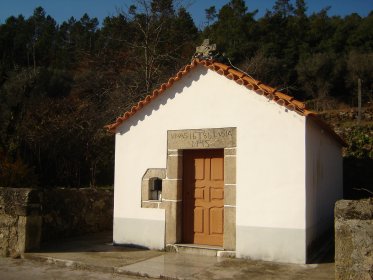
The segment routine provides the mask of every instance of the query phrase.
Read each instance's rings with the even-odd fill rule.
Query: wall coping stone
[[[336,202],[335,207],[335,218],[338,219],[342,219],[349,220],[354,219],[365,220],[369,220],[373,219],[373,198],[367,198],[369,199],[355,200],[340,200]]]

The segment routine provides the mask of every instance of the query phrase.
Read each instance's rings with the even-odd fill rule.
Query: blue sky
[[[42,6],[46,11],[50,15],[59,23],[67,19],[71,16],[79,18],[86,12],[92,17],[97,17],[101,22],[104,17],[116,15],[118,7],[126,10],[129,5],[134,1],[130,0],[0,0],[0,23],[4,23],[9,16],[23,14],[26,18],[31,15],[35,7]],[[343,16],[355,12],[363,16],[367,16],[373,9],[373,0],[306,0],[309,13],[316,12],[327,6],[331,6],[330,15],[339,15]],[[230,0],[185,0],[184,3],[189,3],[187,7],[198,27],[202,27],[205,20],[205,9],[215,4],[217,11]],[[250,12],[256,9],[260,10],[258,16],[263,15],[267,9],[271,9],[276,0],[245,0]]]

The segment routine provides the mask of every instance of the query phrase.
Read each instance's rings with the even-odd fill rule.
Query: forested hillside
[[[206,9],[206,23],[202,30],[198,29],[187,10],[172,0],[139,0],[136,5],[124,8],[115,15],[105,18],[102,23],[86,14],[80,19],[71,18],[59,24],[41,7],[36,8],[32,16],[27,19],[21,15],[9,17],[0,27],[0,186],[33,186],[52,187],[57,186],[74,187],[108,185],[113,184],[114,138],[102,128],[125,111],[191,60],[197,46],[206,38],[217,44],[218,50],[236,66],[265,83],[274,86],[279,90],[307,102],[311,108],[319,111],[357,106],[357,80],[362,79],[363,106],[369,106],[373,100],[373,11],[366,17],[353,14],[343,17],[328,15],[328,7],[309,16],[305,1],[277,0],[273,8],[260,18],[241,0],[231,0],[218,11],[213,7]]]

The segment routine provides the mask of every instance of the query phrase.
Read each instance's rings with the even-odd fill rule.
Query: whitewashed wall
[[[114,243],[132,243],[159,249],[164,247],[165,217],[164,209],[141,209],[141,177],[148,168],[166,168],[167,130],[231,127],[237,127],[237,204],[236,217],[237,233],[236,248],[238,256],[258,259],[305,263],[306,252],[305,191],[305,118],[245,88],[210,70],[199,66],[180,81],[122,125],[116,135],[114,230]]]
[[[317,238],[328,230],[332,229],[334,224],[334,206],[336,201],[343,198],[343,162],[342,158],[341,145],[337,143],[335,139],[331,138],[326,132],[311,119],[307,119],[306,126],[306,168],[307,172],[306,177],[307,201],[306,209],[307,213],[306,217],[307,221],[306,227],[307,231],[307,245],[309,245]]]

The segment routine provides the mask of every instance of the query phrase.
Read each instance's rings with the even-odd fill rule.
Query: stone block
[[[145,174],[144,174],[142,179],[148,179],[153,177],[157,177],[163,179],[166,177],[166,169],[162,168],[150,168],[146,170]]]
[[[14,225],[17,220],[17,217],[14,215],[4,214],[0,214],[0,229],[5,229]]]
[[[236,155],[236,148],[225,148],[224,151],[224,156],[235,155]]]
[[[234,156],[227,156],[225,157],[224,158],[224,183],[227,184],[236,184],[236,157]]]
[[[236,204],[236,185],[225,185],[224,188],[224,204],[227,205],[235,206]]]
[[[341,200],[337,202],[335,208],[335,278],[338,280],[353,279],[372,279],[373,275],[373,198],[356,201]]]
[[[168,149],[167,154],[169,156],[183,156],[183,151],[179,149]]]
[[[159,208],[161,203],[161,202],[146,201],[142,201],[141,205],[143,209],[144,208]]]
[[[167,179],[181,179],[182,177],[182,170],[183,168],[182,163],[182,159],[184,158],[177,156],[168,156],[167,159]]]
[[[149,199],[149,180],[142,180],[141,185],[141,200],[144,201],[148,201]]]
[[[236,208],[234,207],[224,207],[224,241],[223,246],[225,250],[228,250],[235,251],[236,247]]]
[[[347,220],[348,219],[368,220],[372,220],[373,218],[373,198],[369,199],[364,199],[356,201],[354,200],[341,200],[336,202],[335,209],[335,218]]]
[[[4,213],[12,215],[27,215],[27,208],[31,199],[31,203],[38,202],[39,190],[30,189],[22,188],[0,188],[0,213]]]
[[[181,202],[162,201],[161,208],[165,209],[166,215],[166,244],[174,244],[181,241]]]
[[[180,180],[169,180],[165,179],[162,183],[162,197],[163,199],[172,200],[181,200],[182,198],[182,181]]]
[[[17,252],[22,253],[26,251],[26,245],[27,231],[26,233],[27,225],[27,217],[25,216],[19,216],[18,220],[17,231],[18,235],[16,248],[15,246],[14,250]]]

